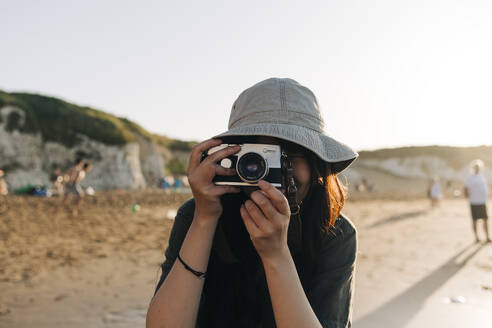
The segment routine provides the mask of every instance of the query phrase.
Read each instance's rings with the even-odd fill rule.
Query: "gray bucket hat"
[[[312,91],[292,79],[282,78],[270,78],[254,85],[241,93],[233,105],[228,126],[229,130],[213,138],[220,138],[234,136],[269,136],[295,143],[312,151],[324,161],[332,164],[333,173],[339,173],[350,165],[358,156],[356,152],[346,145],[325,134],[324,129],[324,121],[321,115],[317,100]]]

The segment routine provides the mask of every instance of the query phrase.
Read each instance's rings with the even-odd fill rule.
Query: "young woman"
[[[324,134],[324,125],[315,96],[310,90],[291,79],[267,79],[242,92],[232,107],[228,131],[193,147],[188,166],[188,178],[194,197],[181,206],[175,219],[162,269],[162,274],[147,313],[147,327],[351,327],[350,319],[353,275],[356,255],[356,230],[350,221],[340,213],[344,204],[345,192],[336,175],[349,165],[358,155],[352,149]],[[280,144],[292,166],[293,180],[297,189],[293,196],[289,188],[290,203],[282,191],[266,181],[260,180],[258,190],[216,185],[211,180],[217,175],[234,175],[237,171],[217,164],[224,158],[238,152],[241,146],[232,146],[213,153],[201,161],[204,152],[223,143],[231,143],[239,138],[248,143]]]

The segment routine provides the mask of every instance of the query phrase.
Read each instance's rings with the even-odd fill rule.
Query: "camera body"
[[[229,156],[216,163],[223,167],[228,168],[234,168],[237,174],[233,176],[226,176],[216,175],[212,181],[217,185],[226,185],[250,187],[258,186],[258,180],[264,180],[269,182],[274,186],[279,188],[282,187],[282,151],[280,145],[268,144],[257,144],[246,143],[240,144],[241,150],[237,153]],[[202,160],[208,156],[222,149],[234,144],[222,144],[212,148],[203,154]]]

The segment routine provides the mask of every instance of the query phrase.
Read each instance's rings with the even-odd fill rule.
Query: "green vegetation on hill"
[[[25,111],[25,122],[23,126],[18,127],[22,132],[31,133],[36,133],[40,132],[45,141],[55,141],[66,145],[70,147],[74,145],[78,142],[78,134],[86,135],[92,139],[111,145],[122,145],[129,142],[134,141],[135,137],[130,128],[123,122],[115,116],[87,107],[83,107],[72,104],[59,99],[55,98],[32,94],[20,93],[15,93],[7,94],[3,92],[0,95],[0,106],[9,105],[14,105]],[[10,129],[16,128],[16,126],[11,126]]]
[[[157,143],[170,149],[170,150],[177,151],[182,151],[187,152],[191,151],[191,148],[198,142],[192,141],[184,141],[176,139],[169,138],[164,136],[154,135],[153,136],[153,140]]]
[[[166,173],[174,175],[184,175],[186,174],[187,166],[187,162],[183,161],[178,158],[173,158],[168,161],[168,162],[165,167],[165,169]]]
[[[70,147],[74,146],[79,140],[78,135],[84,135],[94,140],[111,145],[122,145],[134,141],[137,134],[148,140],[151,140],[172,150],[180,150],[189,151],[195,142],[182,141],[150,133],[137,124],[125,118],[119,118],[113,115],[87,107],[78,106],[59,99],[35,94],[21,93],[7,93],[0,90],[0,107],[11,105],[21,108],[25,113],[25,121],[23,125],[19,124],[20,118],[17,113],[11,113],[8,118],[7,129],[11,131],[17,129],[26,133],[41,133],[43,140],[58,142]]]
[[[152,141],[171,150],[176,151],[182,151],[189,152],[196,142],[192,141],[185,141],[174,139],[168,137],[150,133],[143,128],[139,125],[125,118],[118,118],[123,122],[128,129],[150,141]]]

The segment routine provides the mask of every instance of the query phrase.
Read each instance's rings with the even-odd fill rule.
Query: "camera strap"
[[[285,194],[288,201],[291,213],[288,230],[288,245],[292,254],[300,253],[302,246],[302,225],[300,217],[300,206],[297,201],[297,188],[294,179],[294,170],[291,161],[286,153],[282,151],[282,165],[284,173],[284,178]]]

